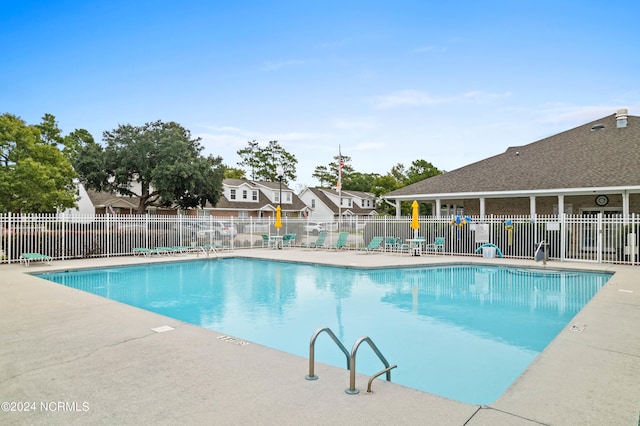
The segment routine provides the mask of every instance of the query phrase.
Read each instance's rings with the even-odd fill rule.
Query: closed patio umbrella
[[[419,204],[414,200],[412,204],[412,215],[411,228],[414,229],[414,237],[417,237],[420,226],[418,218],[419,214]]]
[[[276,209],[276,217],[274,225],[278,230],[282,227],[281,216],[281,207],[278,205]]]

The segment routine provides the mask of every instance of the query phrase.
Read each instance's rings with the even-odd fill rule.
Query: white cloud
[[[615,105],[586,105],[582,106],[574,105],[566,105],[559,104],[555,105],[545,105],[536,112],[540,118],[540,122],[545,123],[585,123],[614,113],[622,107]]]
[[[510,97],[512,95],[508,92],[502,93],[491,93],[477,90],[446,97],[435,97],[426,92],[419,90],[401,90],[389,94],[376,97],[373,101],[375,107],[381,109],[386,109],[404,106],[424,106],[463,103],[486,103],[497,99]]]

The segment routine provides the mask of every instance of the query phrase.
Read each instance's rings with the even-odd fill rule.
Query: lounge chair
[[[199,258],[200,252],[204,254],[208,257],[210,253],[217,253],[217,246],[214,244],[202,244],[204,245],[196,246],[197,251],[197,255]]]
[[[349,236],[349,232],[340,232],[337,239],[336,243],[332,244],[330,244],[326,247],[329,249],[334,249],[339,250],[345,248],[347,245],[347,241]]]
[[[154,249],[160,252],[163,252],[168,255],[171,254],[181,254],[186,252],[186,249],[181,246],[159,246]]]
[[[367,254],[378,251],[383,251],[384,247],[382,245],[384,238],[382,237],[376,236],[378,237],[373,237],[367,246],[363,247],[363,248],[360,253]]]
[[[324,247],[324,242],[329,232],[325,231],[321,231],[318,236],[315,242],[311,242],[306,244],[303,244],[303,247],[312,248],[320,248]]]
[[[20,263],[25,265],[25,267],[28,267],[31,261],[40,261],[48,263],[46,264],[51,264],[52,257],[38,253],[22,253],[20,257]]]
[[[444,248],[445,238],[443,237],[436,237],[433,243],[425,245],[425,252],[428,253],[440,253],[444,254]]]
[[[167,252],[163,250],[159,250],[158,248],[150,248],[136,247],[132,249],[132,251],[134,255],[142,255],[146,257],[148,257],[154,254],[160,255],[164,254],[168,253]]]

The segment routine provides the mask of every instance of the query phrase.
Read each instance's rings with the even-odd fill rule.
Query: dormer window
[[[230,200],[235,200],[236,198],[236,190],[234,189],[230,189]]]

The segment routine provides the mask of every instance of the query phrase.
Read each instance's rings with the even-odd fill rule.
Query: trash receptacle
[[[496,248],[494,247],[490,247],[486,246],[488,247],[482,247],[482,250],[483,258],[495,258],[496,256]]]
[[[542,260],[545,264],[549,257],[548,249],[549,251],[549,244],[544,241],[542,241],[535,244],[535,251],[534,258],[536,262]]]

